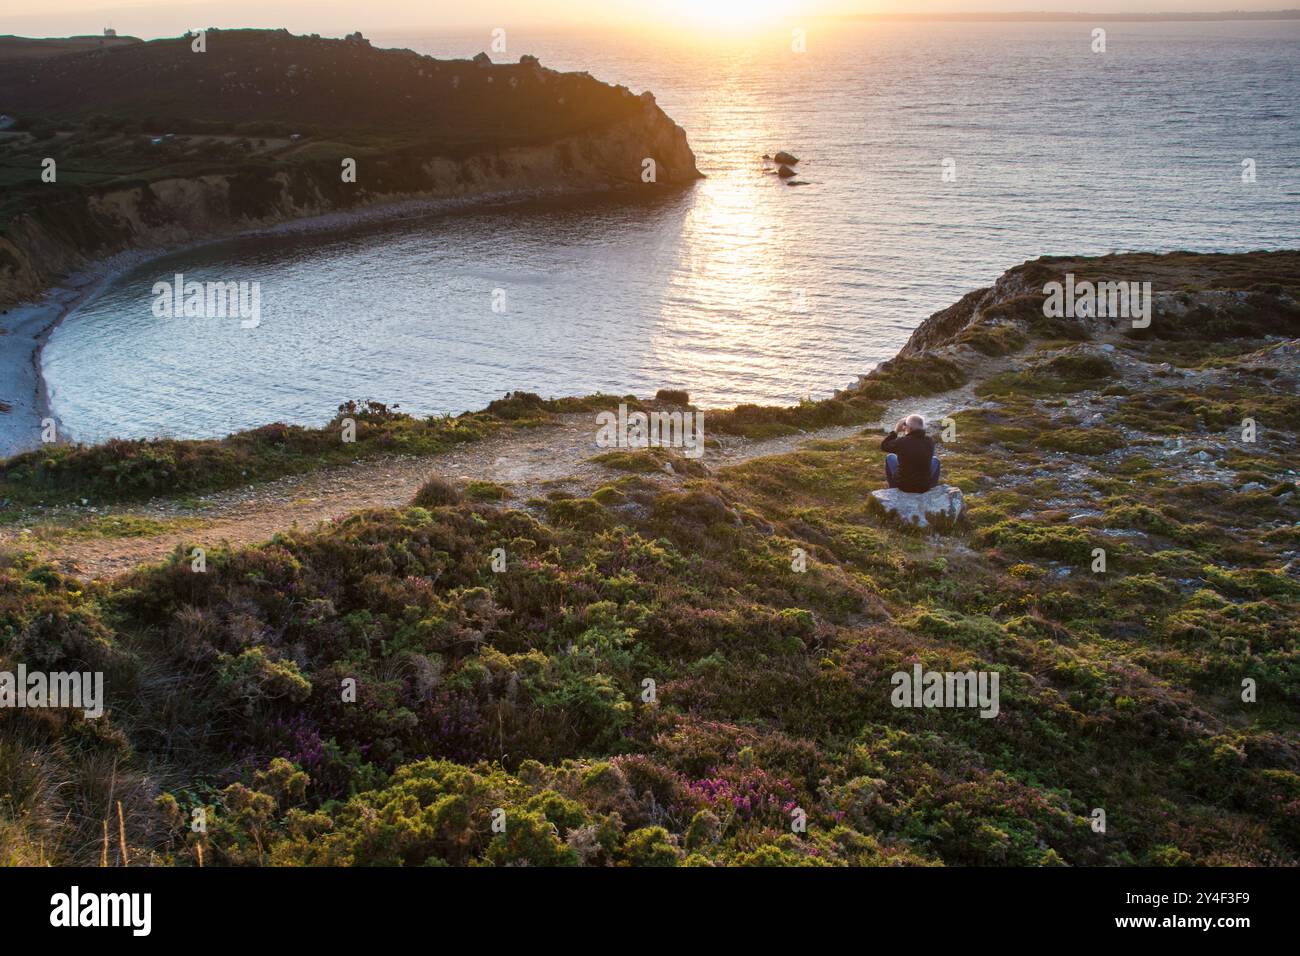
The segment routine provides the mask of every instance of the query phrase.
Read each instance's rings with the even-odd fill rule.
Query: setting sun
[[[800,5],[796,0],[671,0],[666,6],[684,20],[697,24],[742,27],[761,26],[797,12]]]

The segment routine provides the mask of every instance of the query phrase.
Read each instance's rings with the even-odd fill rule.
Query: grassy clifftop
[[[867,378],[856,391],[801,411],[753,409],[721,418],[728,427],[781,430],[819,417],[862,414],[914,369],[941,369],[917,391],[955,390],[954,433],[942,448],[946,476],[968,495],[970,519],[952,535],[926,536],[889,525],[863,506],[879,479],[878,434],[816,442],[790,454],[685,475],[615,471],[591,497],[549,496],[514,511],[435,486],[414,507],[360,513],[326,527],[283,534],[261,547],[212,554],[200,575],[185,554],[112,583],[80,583],[29,556],[11,555],[0,572],[0,662],[106,671],[111,712],[98,722],[65,712],[0,712],[0,860],[96,860],[109,788],[124,802],[132,863],[205,863],[420,864],[1286,864],[1300,863],[1300,545],[1297,477],[1300,353],[1290,282],[1254,284],[1278,259],[1243,256],[1214,260],[1185,290],[1166,290],[1147,330],[1082,320],[1041,327],[1042,313],[1014,300],[1042,293],[1012,281],[960,321],[930,320],[939,343]],[[894,707],[891,674],[924,670],[998,672],[1000,713]],[[1071,260],[1136,280],[1141,259]],[[208,809],[208,833],[188,829],[195,807]],[[1194,256],[1157,262],[1195,269]]]
[[[138,38],[128,37],[87,35],[56,38],[34,38],[5,35],[0,37],[0,63],[19,60],[33,61],[59,55],[108,49],[142,42]]]
[[[626,89],[602,83],[583,73],[561,73],[530,62],[496,65],[464,60],[438,60],[406,50],[384,50],[363,42],[294,35],[286,31],[216,30],[206,33],[206,52],[193,52],[190,38],[161,39],[38,58],[4,57],[5,40],[0,39],[0,110],[39,130],[53,124],[142,126],[150,131],[186,133],[252,128],[305,134],[414,133],[446,143],[491,147],[549,140],[628,117],[638,106]]]

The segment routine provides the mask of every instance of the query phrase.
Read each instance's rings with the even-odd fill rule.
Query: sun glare
[[[671,4],[685,20],[696,24],[745,28],[762,26],[797,12],[795,0],[672,0]]]

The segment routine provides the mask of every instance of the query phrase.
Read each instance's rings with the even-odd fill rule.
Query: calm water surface
[[[74,437],[214,436],[272,421],[320,424],[347,398],[374,398],[420,414],[472,410],[514,388],[559,395],[685,388],[704,405],[791,401],[828,394],[894,354],[920,320],[1029,257],[1141,249],[1223,251],[1294,247],[1300,237],[1300,22],[1110,24],[1106,54],[1090,52],[1090,24],[860,24],[810,29],[807,54],[791,54],[786,33],[733,42],[647,42],[610,36],[510,35],[510,57],[536,52],[544,64],[655,92],[661,106],[686,129],[707,181],[650,203],[608,197],[579,202],[533,202],[440,213],[331,233],[242,239],[155,261],[122,277],[62,324],[45,348],[44,367],[56,411]],[[190,278],[259,281],[262,289],[262,325],[249,331],[234,320],[154,318],[151,285],[177,272]],[[486,46],[484,37],[376,37],[375,42],[442,56],[469,56]],[[758,157],[781,147],[799,153],[805,187],[787,188],[766,172]],[[1258,182],[1242,184],[1240,163],[1255,159]],[[943,159],[956,160],[957,182],[942,181]],[[505,313],[491,311],[494,288],[505,291]]]

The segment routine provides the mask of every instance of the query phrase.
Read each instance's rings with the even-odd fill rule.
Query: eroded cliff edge
[[[525,55],[518,64],[492,64],[485,58],[444,62],[405,51],[377,50],[365,43],[292,36],[280,31],[212,31],[201,54],[184,38],[40,59],[0,60],[0,112],[13,116],[26,136],[5,147],[31,164],[31,180],[11,187],[0,210],[0,307],[26,300],[93,261],[127,250],[170,246],[329,213],[415,199],[436,200],[516,193],[572,193],[620,189],[654,190],[700,177],[685,132],[656,104],[653,95],[599,82],[585,73],[560,73]],[[61,168],[56,182],[42,183],[39,172],[47,155]],[[356,161],[355,182],[345,180],[342,165],[347,158]]]

